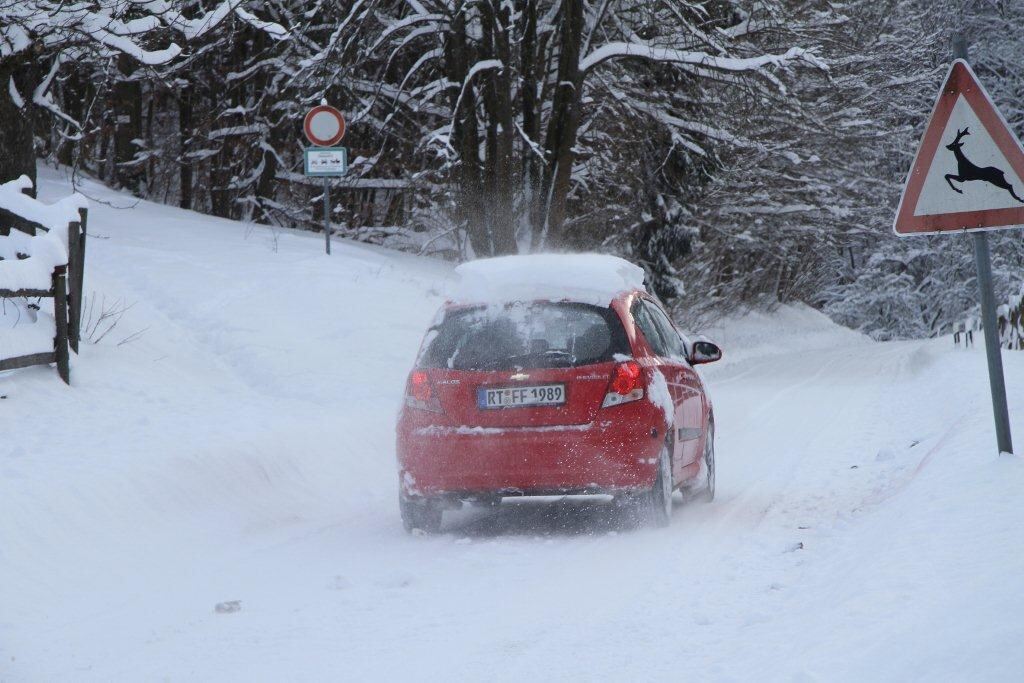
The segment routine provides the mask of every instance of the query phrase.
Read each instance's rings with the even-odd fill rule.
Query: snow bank
[[[88,207],[85,198],[76,193],[64,198],[53,204],[45,204],[24,194],[23,190],[32,186],[28,176],[22,176],[16,180],[0,184],[0,207],[25,219],[42,225],[48,232],[32,236],[13,230],[9,237],[0,237],[0,289],[18,290],[23,289],[50,289],[53,268],[68,263],[67,224],[79,219],[78,209]],[[29,254],[28,259],[18,259],[18,254]]]
[[[455,303],[501,303],[510,301],[567,300],[606,306],[620,293],[635,289],[643,290],[644,271],[639,267],[613,255],[590,254],[546,254],[506,256],[472,261],[458,266],[455,273],[460,277],[449,297]]]
[[[790,354],[832,349],[842,346],[860,346],[874,343],[865,335],[835,323],[823,313],[803,304],[782,305],[772,312],[751,311],[741,314],[721,318],[699,331],[724,349],[724,364],[730,364],[750,358],[760,358],[781,354]]]
[[[0,376],[0,559],[0,680],[333,680],[341,670],[347,679],[542,680],[579,678],[580,662],[609,678],[797,681],[1018,680],[1024,668],[1024,593],[1021,589],[1024,461],[995,455],[984,348],[954,349],[948,340],[874,343],[801,306],[725,320],[706,333],[725,347],[726,361],[700,367],[716,397],[717,500],[680,504],[668,530],[636,530],[607,500],[507,501],[499,509],[451,511],[440,537],[407,537],[397,519],[394,426],[408,371],[451,271],[449,265],[339,239],[330,259],[322,255],[322,236],[208,217],[87,185],[106,237],[90,247],[90,291],[136,303],[105,343],[84,345],[73,391],[40,367]],[[1024,353],[1003,353],[1014,431],[1024,431]],[[68,193],[67,181],[41,169],[41,189],[52,198]],[[214,605],[239,600],[240,611],[220,614]],[[149,330],[130,344],[118,341],[141,330]]]

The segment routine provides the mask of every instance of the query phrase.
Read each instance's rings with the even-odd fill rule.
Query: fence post
[[[59,266],[53,271],[52,282],[54,301],[54,314],[56,333],[54,340],[54,351],[59,376],[66,384],[70,384],[68,325],[68,307],[66,287],[66,266]]]
[[[81,268],[80,241],[80,223],[72,220],[68,225],[68,269],[67,288],[69,323],[69,345],[77,355],[79,351],[79,326],[81,306],[80,290],[75,287],[78,280],[77,274]]]
[[[80,301],[84,301],[84,272],[86,251],[88,212],[88,208],[79,208],[80,219],[79,258],[79,267],[76,276],[75,289],[79,294]],[[78,312],[79,319],[77,325],[80,330],[82,309],[80,304]]]

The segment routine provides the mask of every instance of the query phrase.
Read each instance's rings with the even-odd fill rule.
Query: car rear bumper
[[[651,486],[656,476],[657,461],[664,439],[663,422],[656,411],[632,410],[634,419],[600,419],[589,424],[551,427],[488,428],[423,424],[404,414],[398,429],[398,455],[402,493],[409,496],[466,495],[539,495],[608,493]]]

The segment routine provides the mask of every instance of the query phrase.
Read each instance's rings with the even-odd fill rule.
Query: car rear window
[[[467,370],[494,370],[569,367],[612,361],[616,354],[626,354],[630,352],[625,332],[616,313],[609,308],[570,302],[533,302],[498,306],[458,308],[449,310],[439,324],[431,328],[426,345],[419,362],[419,367]]]

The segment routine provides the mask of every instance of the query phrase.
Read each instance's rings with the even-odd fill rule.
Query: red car
[[[635,276],[590,292],[574,283],[561,299],[557,285],[538,298],[530,288],[495,287],[510,294],[494,302],[493,289],[484,304],[463,300],[444,306],[423,342],[416,365],[410,375],[397,430],[401,514],[406,530],[438,531],[444,509],[457,508],[464,502],[494,503],[507,496],[612,494],[637,510],[653,525],[667,525],[672,510],[671,491],[682,486],[701,488],[709,500],[715,491],[713,410],[694,365],[720,359],[721,349],[707,341],[691,342],[679,332],[657,300],[643,290],[642,280]],[[571,257],[559,256],[559,282],[572,281]],[[608,263],[643,271],[617,258],[590,256]],[[534,262],[541,257],[487,259],[493,262]],[[535,274],[527,267],[524,278]]]

